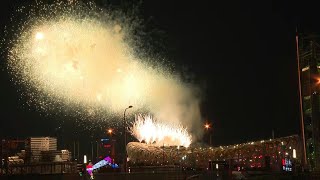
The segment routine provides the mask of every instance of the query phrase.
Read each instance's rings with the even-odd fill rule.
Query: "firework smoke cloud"
[[[113,115],[121,116],[124,109],[130,105],[134,106],[131,112],[145,111],[151,113],[157,119],[165,123],[180,124],[194,133],[201,130],[199,103],[199,99],[195,96],[194,89],[185,85],[179,78],[166,70],[166,66],[150,66],[150,61],[158,61],[150,55],[144,59],[138,58],[139,53],[145,53],[140,49],[136,48],[132,30],[140,24],[130,20],[120,13],[98,8],[92,3],[83,3],[79,1],[56,1],[52,4],[47,4],[39,1],[33,5],[20,7],[12,19],[12,26],[5,30],[10,40],[6,40],[7,68],[16,84],[23,85],[24,89],[21,94],[29,99],[27,104],[35,106],[43,112],[50,114],[52,110],[60,110],[81,111],[82,116],[89,117],[95,114],[103,116]],[[116,123],[121,118],[114,118],[109,122]],[[79,110],[80,105],[83,109]]]

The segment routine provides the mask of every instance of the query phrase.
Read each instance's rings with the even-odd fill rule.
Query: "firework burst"
[[[192,138],[189,134],[186,128],[185,128],[180,125],[165,124],[154,120],[152,118],[150,115],[137,115],[130,131],[134,137],[135,136],[141,143],[143,141],[148,144],[152,144],[160,146],[181,146],[188,147],[191,143]]]

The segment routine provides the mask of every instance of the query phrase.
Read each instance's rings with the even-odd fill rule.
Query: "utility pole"
[[[308,167],[307,166],[306,149],[304,127],[304,114],[302,102],[302,98],[301,81],[300,63],[299,46],[299,39],[297,29],[296,30],[296,51],[297,59],[298,75],[298,79],[299,95],[300,119],[302,142],[302,163],[304,168]]]
[[[127,142],[126,131],[126,123],[127,125],[125,115],[127,109],[134,107],[130,105],[130,106],[127,107],[124,111],[124,117],[123,122],[124,120],[123,124],[124,122],[124,128],[123,126],[124,130],[124,164],[123,162],[124,166],[124,172],[126,172],[127,166],[126,168],[127,164],[127,159],[126,146]]]
[[[77,158],[79,162],[80,158],[79,160],[80,153],[79,148],[79,141],[78,139],[77,150],[78,148],[77,154]]]
[[[91,155],[92,159],[91,157],[91,162],[93,162],[93,157],[94,159],[93,154],[93,142],[91,140]]]
[[[272,128],[272,139],[274,139],[274,130]]]
[[[73,156],[75,160],[76,158],[76,152],[75,148],[76,144],[75,146],[76,142],[74,140],[73,147]]]
[[[163,167],[165,163],[165,156],[164,143],[163,144]]]
[[[99,156],[98,149],[99,151],[98,145],[98,141],[96,141],[96,158],[98,162],[99,158],[98,160]]]

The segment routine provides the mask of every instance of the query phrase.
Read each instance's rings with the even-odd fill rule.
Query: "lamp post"
[[[210,129],[210,127],[211,129],[210,124],[206,123],[204,126],[208,133],[209,137],[209,144],[211,147],[212,143],[212,139]]]
[[[113,130],[112,129],[108,129],[108,132],[110,136],[111,137]]]
[[[126,145],[127,141],[126,132],[126,121],[125,116],[126,110],[133,107],[132,105],[128,106],[124,111],[124,170],[126,173],[126,164],[127,160],[126,151]]]
[[[115,139],[113,139],[113,135],[114,133],[113,129],[108,129],[107,133],[108,132],[111,144],[110,156],[112,159],[112,164],[114,164],[115,160]]]

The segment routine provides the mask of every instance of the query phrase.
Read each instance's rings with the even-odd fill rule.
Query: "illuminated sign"
[[[293,149],[293,158],[296,158],[296,149]]]
[[[114,164],[112,163],[112,159],[108,156],[106,157],[102,160],[98,162],[92,166],[91,163],[87,165],[87,172],[91,175],[92,175],[92,171],[94,171],[94,170],[102,167],[108,165],[112,167],[113,168],[118,168],[120,167],[116,164]]]
[[[282,167],[283,171],[291,172],[292,170],[292,163],[290,159],[284,158],[286,159],[282,159]]]
[[[112,146],[110,144],[106,144],[105,143],[104,148],[110,148]]]

